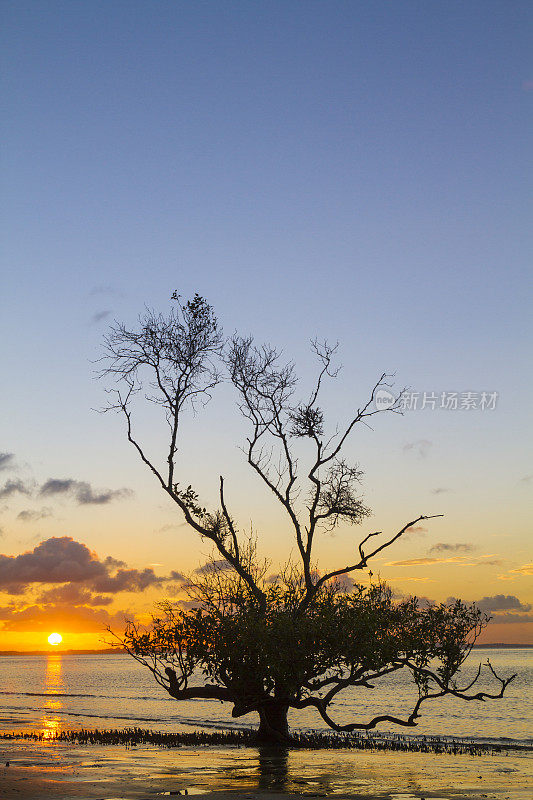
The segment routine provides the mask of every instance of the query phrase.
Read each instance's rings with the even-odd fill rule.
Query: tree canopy
[[[353,582],[352,573],[370,572],[369,561],[421,521],[440,515],[419,515],[389,535],[374,531],[359,537],[354,562],[322,573],[312,559],[316,535],[340,525],[359,525],[371,515],[361,496],[361,468],[346,461],[342,449],[357,425],[378,414],[400,412],[401,393],[393,394],[389,375],[381,374],[364,402],[344,425],[331,434],[320,401],[324,381],[338,377],[333,361],[337,347],[315,341],[311,344],[318,363],[317,377],[307,401],[296,401],[297,380],[293,363],[283,362],[279,351],[269,345],[257,345],[251,336],[224,338],[212,307],[199,294],[185,304],[175,291],[173,308],[167,316],[147,310],[134,330],[116,323],[107,334],[104,374],[116,378],[110,407],[125,415],[127,438],[191,528],[214,545],[214,556],[207,569],[187,581],[188,605],[163,603],[146,632],[129,623],[122,640],[131,655],[152,671],[157,682],[175,699],[210,698],[231,702],[235,718],[256,711],[260,718],[259,739],[288,741],[288,710],[313,707],[330,728],[340,731],[368,730],[383,722],[415,727],[423,702],[449,695],[468,701],[502,697],[512,677],[501,678],[487,665],[497,685],[494,693],[474,690],[482,669],[466,687],[458,684],[458,673],[488,618],[474,606],[457,602],[420,607],[415,597],[397,601],[387,586],[377,580],[366,586]],[[297,555],[272,576],[259,555],[256,539],[241,531],[226,502],[224,476],[219,477],[218,507],[208,510],[192,485],[183,480],[184,467],[178,459],[178,440],[184,413],[208,401],[219,382],[229,380],[237,393],[237,406],[249,426],[244,451],[248,465],[283,508]],[[401,669],[412,674],[415,693],[411,712],[403,718],[382,712],[369,720],[340,725],[331,717],[329,706],[341,691],[354,686],[364,687]],[[133,429],[135,398],[159,405],[168,429],[167,451],[155,459]],[[383,405],[375,401],[384,389],[391,400]],[[298,455],[306,445],[307,460]]]

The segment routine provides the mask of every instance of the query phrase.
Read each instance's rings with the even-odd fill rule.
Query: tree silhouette
[[[185,586],[191,598],[186,608],[164,602],[146,633],[130,622],[121,640],[130,654],[152,672],[157,682],[175,699],[209,698],[231,702],[234,718],[257,711],[260,721],[257,739],[268,742],[289,742],[288,709],[314,708],[334,731],[370,730],[382,722],[414,727],[423,702],[450,695],[467,701],[501,697],[513,677],[501,678],[486,664],[499,687],[494,693],[473,690],[482,668],[467,686],[458,686],[457,674],[488,619],[476,607],[457,602],[420,608],[415,597],[397,603],[384,583],[347,586],[350,573],[369,569],[368,562],[419,522],[441,515],[419,515],[388,536],[376,531],[361,537],[352,563],[322,574],[312,560],[315,536],[341,524],[358,525],[371,514],[360,496],[362,471],[344,459],[342,449],[355,427],[376,414],[399,413],[401,394],[392,394],[389,376],[382,373],[364,404],[354,412],[347,424],[330,437],[319,400],[325,380],[338,377],[332,363],[337,348],[314,340],[312,347],[320,367],[308,401],[294,402],[297,383],[293,363],[282,363],[280,352],[268,345],[257,346],[251,337],[234,336],[225,341],[211,306],[199,294],[185,304],[175,291],[175,304],[167,317],[147,309],[134,331],[116,323],[105,338],[105,367],[102,374],[116,378],[109,407],[124,414],[128,440],[193,530],[214,544],[216,557]],[[254,537],[243,535],[226,504],[224,477],[220,475],[218,508],[208,511],[191,485],[184,488],[178,480],[178,438],[184,412],[208,401],[216,385],[228,378],[237,392],[239,410],[250,426],[244,451],[248,464],[283,508],[297,548],[297,559],[287,563],[275,577],[267,576],[268,564],[259,557]],[[384,712],[367,721],[338,725],[330,715],[329,706],[347,687],[372,687],[371,682],[403,669],[412,675],[415,692],[412,711],[402,718]],[[156,460],[138,439],[133,427],[134,400],[138,396],[161,407],[169,432],[166,452]],[[306,469],[300,470],[297,455],[306,446],[309,453]],[[386,390],[388,403],[376,400]]]

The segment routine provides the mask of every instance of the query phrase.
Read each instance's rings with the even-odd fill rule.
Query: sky
[[[65,649],[103,647],[106,624],[121,632],[125,617],[146,621],[157,600],[180,597],[181,578],[206,562],[210,549],[191,532],[128,445],[121,417],[98,412],[106,403],[105,384],[96,379],[104,334],[114,319],[133,326],[145,306],[167,312],[175,289],[186,299],[197,291],[211,303],[227,335],[236,330],[274,344],[296,363],[302,398],[308,395],[316,369],[308,343],[315,337],[339,343],[340,374],[325,388],[324,409],[331,430],[349,420],[382,372],[395,373],[396,387],[407,389],[404,415],[384,414],[354,431],[345,454],[365,470],[363,492],[374,515],[358,529],[343,527],[320,538],[317,555],[324,570],[346,564],[361,537],[374,529],[393,533],[419,514],[441,514],[382,553],[373,568],[400,596],[413,594],[439,603],[452,596],[475,602],[494,617],[480,642],[533,642],[531,399],[531,247],[529,163],[533,77],[531,54],[532,6],[527,2],[338,2],[253,2],[27,2],[3,2],[1,36],[3,126],[0,333],[3,342],[0,432],[0,649],[46,649],[48,633],[60,631]],[[187,418],[180,447],[179,481],[193,484],[207,506],[216,504],[219,473],[225,474],[228,503],[245,533],[252,527],[273,570],[295,550],[286,521],[246,466],[241,450],[247,432],[228,385],[223,385],[206,408]],[[165,430],[152,410],[138,407],[138,432],[155,458],[163,453]]]

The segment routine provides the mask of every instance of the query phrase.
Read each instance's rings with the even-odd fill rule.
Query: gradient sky
[[[330,425],[347,420],[382,371],[396,372],[398,386],[421,392],[498,392],[495,409],[419,410],[376,418],[374,430],[356,430],[346,452],[365,469],[365,496],[375,516],[358,531],[343,529],[320,540],[322,566],[335,567],[351,557],[356,532],[393,531],[420,514],[446,514],[394,546],[374,567],[401,594],[474,600],[495,615],[484,641],[532,642],[531,462],[531,281],[530,174],[532,5],[528,2],[293,2],[29,2],[18,0],[2,4],[3,211],[2,216],[0,488],[0,649],[42,648],[54,627],[64,633],[64,647],[98,647],[103,622],[121,628],[123,613],[147,615],[155,600],[177,590],[172,571],[183,573],[205,562],[209,550],[190,533],[127,445],[121,418],[94,412],[106,402],[103,387],[94,377],[104,331],[115,318],[132,324],[145,305],[167,311],[174,288],[187,298],[197,291],[213,304],[227,334],[236,329],[281,346],[299,368],[306,397],[314,369],[307,342],[315,336],[339,341],[342,371],[325,398]],[[218,474],[225,474],[229,503],[246,531],[252,522],[274,564],[286,558],[292,547],[284,520],[244,465],[238,446],[246,434],[226,386],[184,431],[182,482],[194,484],[207,504],[215,500]],[[143,412],[138,420],[144,439],[156,455],[163,439],[156,420]]]

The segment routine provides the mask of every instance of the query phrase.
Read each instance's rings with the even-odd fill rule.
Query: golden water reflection
[[[51,696],[45,700],[45,707],[44,714],[41,720],[41,733],[44,738],[51,738],[61,729],[61,720],[57,712],[63,708],[63,703],[61,697],[57,694],[64,692],[64,687],[62,671],[62,659],[61,654],[49,654],[47,660],[43,691]]]

